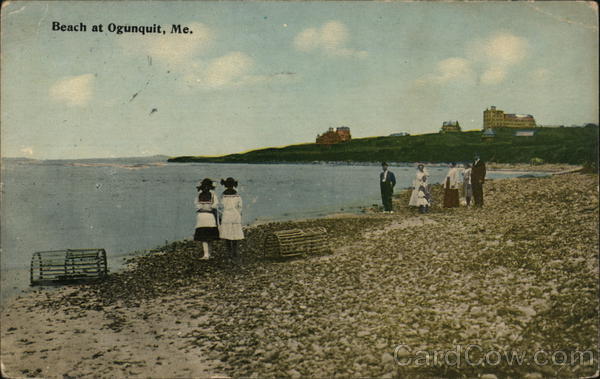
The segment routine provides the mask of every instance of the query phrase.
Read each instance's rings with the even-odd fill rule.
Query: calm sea
[[[29,263],[33,252],[38,251],[72,248],[105,248],[109,257],[109,269],[113,271],[121,267],[124,256],[133,252],[153,248],[170,241],[191,238],[195,225],[195,212],[193,202],[196,192],[195,185],[200,179],[207,177],[217,180],[231,176],[239,180],[239,191],[244,201],[243,218],[245,225],[262,221],[317,217],[336,212],[359,212],[361,207],[380,202],[378,179],[380,168],[376,166],[357,166],[326,164],[278,164],[270,165],[248,164],[167,164],[163,162],[135,161],[125,159],[101,162],[83,161],[46,161],[38,162],[2,160],[1,195],[1,303],[29,286]],[[415,167],[392,167],[391,171],[396,174],[399,189],[410,186],[415,174]],[[441,182],[448,168],[432,165],[429,169],[433,182]],[[488,178],[514,177],[524,173],[491,173]]]

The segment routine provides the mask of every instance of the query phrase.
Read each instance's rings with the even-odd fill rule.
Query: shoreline
[[[371,376],[405,377],[458,374],[454,368],[399,367],[393,364],[394,347],[403,340],[428,349],[445,347],[452,338],[485,346],[507,343],[515,332],[522,337],[509,344],[512,348],[531,349],[537,344],[566,346],[572,341],[593,347],[597,329],[597,289],[598,204],[597,175],[568,174],[541,178],[520,178],[493,180],[486,184],[486,206],[482,209],[459,208],[447,211],[439,208],[441,189],[434,189],[434,207],[429,215],[420,215],[406,207],[410,193],[404,190],[393,197],[397,213],[335,214],[316,219],[273,222],[249,227],[243,249],[245,257],[240,267],[233,267],[221,258],[223,246],[215,245],[215,259],[209,263],[197,261],[197,248],[188,241],[174,242],[153,253],[129,259],[137,267],[113,274],[108,284],[64,287],[51,292],[38,288],[8,304],[2,313],[2,361],[8,375],[47,376],[221,376]],[[317,226],[329,228],[333,254],[276,262],[263,259],[260,251],[265,234],[278,229]],[[464,369],[467,375],[491,374],[520,376],[529,373],[553,376],[548,367],[511,367],[503,365],[494,369]],[[582,317],[575,326],[551,312],[576,304]],[[590,373],[589,367],[567,367],[564,375]],[[554,326],[553,336],[537,335],[544,322]],[[484,297],[453,291],[468,287]],[[427,239],[416,238],[418,230],[427,230]],[[557,291],[558,283],[577,283]],[[533,248],[534,256],[522,255]]]
[[[365,204],[341,207],[337,210],[324,211],[316,210],[313,215],[297,217],[285,217],[270,219],[259,219],[247,225],[247,227],[252,227],[280,222],[299,222],[322,219],[335,218],[339,214],[349,217],[362,215],[366,213],[371,213],[380,211],[378,204],[380,200],[373,200],[374,203],[370,205]],[[551,175],[556,175],[565,173],[576,172],[582,169],[582,166],[572,165],[553,165],[531,166],[527,164],[498,164],[493,162],[488,164],[491,168],[487,172],[509,173],[530,172],[540,173],[545,172]],[[29,293],[33,288],[29,286],[22,288],[15,289],[13,288],[5,290],[11,294],[5,299],[0,307],[0,311],[6,308],[15,297]],[[123,254],[113,259],[123,260],[160,248],[160,246],[153,246],[150,248],[146,248]],[[85,163],[80,166],[92,167],[103,166],[113,167],[117,164],[111,163]],[[398,197],[405,191],[410,191],[411,187],[398,187],[396,194],[394,196]],[[398,167],[416,167],[416,163],[410,163],[410,162]],[[119,263],[118,268],[115,272],[119,272],[125,268],[123,264]],[[29,271],[28,266],[15,269],[19,271]],[[529,169],[533,167],[539,167],[542,169],[533,171]],[[504,180],[505,178],[498,179],[488,179],[488,181],[495,180]],[[78,164],[68,163],[70,167]],[[372,163],[373,167],[378,163]],[[139,166],[134,169],[140,169]]]
[[[557,172],[571,170],[578,170],[584,167],[578,164],[559,163],[553,164],[546,163],[537,165],[532,165],[528,163],[500,163],[490,162],[485,164],[490,171],[496,171],[500,172],[504,171],[529,172]],[[369,161],[324,161],[306,162],[282,161],[280,162],[167,162],[174,164],[210,164],[219,165],[223,164],[230,165],[250,165],[254,164],[259,165],[321,165],[344,166],[356,166],[373,167],[380,166],[381,162],[377,161],[367,162]],[[447,167],[451,162],[399,162],[389,161],[388,163],[390,168],[399,167],[399,168],[412,167],[416,167],[420,164],[424,164],[431,167]]]
[[[83,159],[63,160],[42,160],[11,158],[2,158],[10,162],[14,162],[22,164],[43,165],[48,164],[52,165],[59,164],[76,167],[116,167],[130,169],[141,169],[153,167],[161,167],[170,164],[192,163],[193,164],[234,164],[247,165],[251,164],[266,165],[329,165],[352,166],[379,166],[381,162],[377,161],[311,161],[301,162],[297,161],[239,162],[168,162],[167,160],[149,161],[140,162],[138,157],[130,158],[101,158],[95,159],[87,158]],[[546,163],[535,165],[527,163],[506,163],[486,162],[488,169],[494,171],[520,171],[549,172],[573,170],[584,168],[580,164],[557,163]],[[389,161],[390,167],[415,167],[419,164],[436,167],[441,166],[446,166],[451,162],[423,162],[417,161],[401,162]],[[121,160],[134,162],[129,164],[114,163]],[[456,163],[463,163],[461,160]]]
[[[298,221],[315,218],[324,218],[331,217],[331,214],[342,213],[361,214],[371,209],[373,204],[379,202],[378,193],[371,199],[364,198],[357,202],[346,203],[346,205],[335,208],[331,207],[316,208],[314,211],[304,212],[300,215],[287,213],[282,215],[277,215],[273,217],[268,217],[260,218],[248,224],[250,226],[285,220],[296,220]],[[24,266],[18,267],[3,276],[7,285],[2,287],[4,288],[1,308],[6,307],[5,297],[13,297],[23,290],[27,290],[27,281],[19,279],[18,289],[13,288],[13,279],[17,275],[12,273],[17,270],[20,272],[28,271],[29,262],[25,262]],[[84,160],[79,167],[92,167],[105,166],[107,167],[128,166],[125,164],[118,165],[113,162],[107,162],[95,163]],[[158,245],[139,246],[136,250],[142,251],[156,248]],[[434,171],[441,175],[443,169],[442,165],[437,167],[432,167]],[[401,191],[411,187],[408,185],[397,187],[396,191]],[[120,268],[121,256],[112,261]],[[402,170],[412,176],[411,170],[406,166]],[[70,166],[79,165],[79,163],[67,162],[62,163]],[[513,175],[519,175],[519,171],[513,171]],[[518,168],[526,170],[528,167],[523,166]],[[141,167],[135,167],[136,170],[144,168]],[[21,273],[18,278],[22,278]],[[502,174],[502,171],[497,172]]]
[[[315,216],[292,218],[285,217],[277,219],[259,219],[245,226],[243,230],[250,230],[257,227],[284,222],[285,223],[294,222],[298,223],[335,218],[344,218],[361,217],[370,214],[381,212],[382,207],[378,198],[377,204],[348,206],[342,207],[336,211],[313,211],[320,214]],[[573,165],[543,165],[540,170],[531,170],[527,167],[534,167],[527,164],[499,164],[491,162],[487,165],[493,167],[488,169],[488,172],[547,172],[551,175],[558,175],[576,173],[582,170],[583,166]],[[162,248],[162,246],[157,246],[150,248],[142,249],[122,254],[113,258],[125,261],[129,260],[138,256],[151,253]],[[403,198],[407,204],[412,188],[412,186],[400,188],[393,195],[395,205],[401,208],[406,208],[401,204],[397,204],[398,199]],[[15,294],[9,297],[7,301],[0,307],[0,311],[7,308],[15,298],[27,294],[36,288],[29,286],[25,288],[16,290]],[[437,187],[436,191],[439,199],[443,196],[439,183],[433,183],[433,188]],[[118,269],[109,273],[117,273],[127,269],[126,264],[120,264]],[[29,267],[23,267],[15,268],[8,271],[20,270],[29,272]],[[494,179],[487,179],[486,182],[501,180],[506,180],[511,178],[498,178]],[[399,167],[413,167],[408,165],[414,164],[415,168],[418,163],[409,163],[405,166]],[[190,241],[186,238],[173,243]],[[55,286],[45,286],[53,289]],[[95,166],[95,164],[85,165],[88,166]],[[108,166],[114,166],[114,164],[108,164]],[[355,211],[345,211],[353,209]],[[307,163],[297,163],[300,164],[309,164]],[[377,165],[377,162],[371,165]],[[518,177],[514,179],[522,179]],[[97,165],[104,165],[100,163]]]

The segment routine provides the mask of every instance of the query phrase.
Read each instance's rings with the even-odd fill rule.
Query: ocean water
[[[153,248],[165,243],[192,237],[195,224],[194,199],[196,195],[196,182],[206,177],[217,180],[231,176],[240,181],[239,192],[243,199],[243,220],[245,224],[267,221],[317,217],[336,212],[359,212],[361,207],[380,203],[378,179],[380,167],[325,164],[213,164],[146,162],[125,160],[99,161],[46,161],[38,162],[3,160],[1,168],[1,249],[0,258],[1,304],[29,286],[29,262],[34,251],[82,248],[104,248],[107,252],[110,271],[121,268],[124,256],[133,252]],[[415,167],[393,167],[389,168],[396,174],[398,189],[410,186],[415,175]],[[448,168],[441,166],[430,166],[431,183],[442,182]],[[489,178],[513,177],[524,174],[520,172],[505,173],[490,172]],[[224,189],[219,184],[217,194]],[[538,176],[544,173],[527,173]]]

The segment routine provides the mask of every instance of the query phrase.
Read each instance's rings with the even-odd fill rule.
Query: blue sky
[[[596,4],[589,2],[496,2],[486,3],[376,2],[222,2],[170,1],[88,2],[60,1],[47,2],[17,1],[2,4],[2,156],[43,159],[165,155],[218,155],[264,147],[315,141],[315,136],[329,127],[349,125],[355,138],[407,131],[414,134],[438,131],[444,120],[459,120],[464,130],[482,127],[482,111],[492,104],[510,113],[532,113],[539,124],[564,125],[598,122],[598,32]],[[90,32],[92,24],[116,25],[188,25],[194,32],[190,35],[145,35]],[[51,32],[53,20],[65,24],[86,23],[88,32]]]

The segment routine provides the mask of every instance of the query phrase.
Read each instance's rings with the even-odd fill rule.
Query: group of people
[[[242,214],[242,200],[236,189],[239,183],[233,178],[230,177],[220,182],[226,188],[220,197],[217,197],[214,191],[215,187],[212,180],[208,178],[203,179],[197,186],[198,193],[195,199],[196,215],[196,226],[194,236],[194,241],[201,243],[203,251],[202,259],[210,259],[210,242],[220,239],[225,240],[228,248],[230,258],[237,259],[239,255],[239,241],[244,239],[241,220]]]
[[[473,200],[475,206],[479,207],[483,206],[483,185],[485,180],[486,170],[485,164],[477,154],[473,163],[474,164],[466,163],[462,169],[457,167],[456,163],[451,163],[448,173],[444,181],[444,199],[443,206],[446,208],[459,207],[459,192],[460,184],[462,183],[465,200],[467,206],[471,206],[471,200]]]
[[[202,245],[203,254],[202,259],[210,259],[210,242],[220,239],[225,240],[231,258],[236,259],[239,255],[239,241],[244,239],[241,220],[242,216],[242,200],[237,191],[238,183],[234,178],[230,177],[220,182],[226,188],[220,197],[216,196],[213,181],[207,177],[197,184],[198,193],[195,199],[196,215],[196,227],[193,239]],[[444,188],[444,197],[443,206],[447,208],[459,206],[459,184],[463,183],[466,205],[470,205],[473,197],[475,206],[483,207],[483,184],[485,180],[486,170],[484,163],[477,154],[473,164],[465,164],[464,169],[460,170],[455,163],[451,164],[443,184]],[[408,205],[418,207],[420,213],[428,213],[432,200],[429,182],[429,174],[424,165],[419,163],[413,185],[413,189]],[[388,170],[389,166],[386,162],[382,162],[382,171],[380,175],[380,186],[384,213],[393,213],[392,196],[396,181],[394,173]]]
[[[462,182],[466,205],[470,207],[472,199],[476,207],[483,207],[483,186],[486,174],[486,167],[484,162],[480,159],[479,155],[475,155],[473,163],[466,163],[463,168],[459,168],[456,163],[451,163],[447,174],[443,183],[444,193],[443,206],[446,208],[458,207],[460,203],[460,198],[459,189]],[[416,176],[413,182],[411,195],[408,206],[418,207],[420,213],[427,213],[432,203],[429,180],[430,175],[423,164],[418,164]],[[393,189],[396,184],[396,179],[393,173],[388,170],[389,166],[386,162],[382,162],[382,171],[380,174],[380,186],[384,213],[393,213],[392,200]]]

